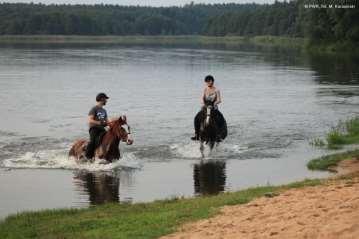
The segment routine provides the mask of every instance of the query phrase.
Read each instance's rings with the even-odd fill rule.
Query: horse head
[[[109,124],[110,130],[112,133],[114,135],[119,139],[128,144],[126,145],[132,145],[134,140],[132,139],[131,134],[130,126],[127,123],[127,117],[124,115],[113,121]]]
[[[207,106],[203,107],[202,114],[202,121],[200,130],[199,135],[201,142],[205,142],[210,145],[211,150],[212,149],[216,140],[217,136],[217,126],[215,120],[214,109],[213,105],[205,105]]]
[[[213,106],[211,105],[207,105],[205,108],[205,122],[204,126],[206,127],[209,126],[211,117],[212,115]]]

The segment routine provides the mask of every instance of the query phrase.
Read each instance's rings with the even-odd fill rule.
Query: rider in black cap
[[[99,140],[100,138],[106,131],[105,127],[109,124],[109,122],[106,110],[102,107],[107,104],[107,99],[109,99],[109,97],[104,93],[100,93],[96,96],[96,100],[97,104],[93,107],[91,109],[88,114],[89,132],[90,136],[90,140],[86,148],[86,155],[87,159],[92,159],[94,156],[95,150],[98,144],[99,144]]]

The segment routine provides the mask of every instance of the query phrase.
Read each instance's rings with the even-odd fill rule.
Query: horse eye
[[[119,127],[122,128],[127,134],[128,132],[128,128],[124,126]]]

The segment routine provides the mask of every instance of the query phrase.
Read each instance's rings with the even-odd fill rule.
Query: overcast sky
[[[22,2],[28,3],[32,2],[36,3],[55,4],[97,4],[101,3],[108,4],[129,5],[156,6],[178,6],[190,3],[192,0],[6,0],[4,1],[0,0],[0,2],[7,2],[11,3]],[[271,3],[275,0],[193,0],[194,3],[246,3],[250,2],[263,3]]]

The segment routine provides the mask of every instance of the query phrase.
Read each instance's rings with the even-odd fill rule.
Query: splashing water
[[[42,150],[44,151],[32,152],[27,152],[19,157],[15,158],[5,159],[3,162],[3,166],[7,168],[14,169],[64,169],[73,170],[75,169],[93,171],[109,171],[121,168],[140,168],[143,166],[141,164],[132,153],[128,153],[124,154],[122,158],[118,161],[112,163],[106,164],[101,164],[97,161],[90,163],[79,163],[72,159],[68,157],[67,153],[62,150]]]
[[[212,151],[211,151],[209,147],[205,146],[204,149],[204,154],[206,158],[224,158],[237,157],[242,153],[248,150],[248,147],[237,145],[236,144],[222,143],[217,146],[216,145]],[[199,147],[201,145],[197,142],[192,142],[190,143],[184,143],[174,144],[170,146],[171,150],[179,157],[187,159],[197,159],[202,157]]]

